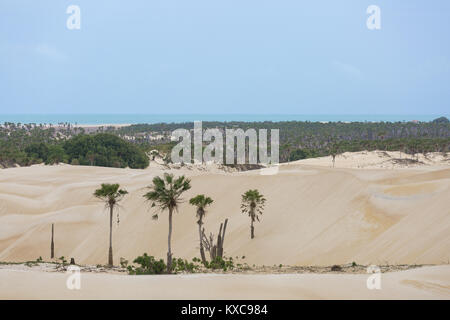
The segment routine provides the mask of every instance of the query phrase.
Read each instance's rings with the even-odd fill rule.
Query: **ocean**
[[[422,121],[430,121],[441,116],[450,117],[447,115],[387,115],[379,114],[375,115],[353,114],[345,114],[337,115],[329,114],[307,115],[283,114],[0,114],[0,124],[6,122],[21,123],[52,124],[65,123],[91,125],[100,124],[125,124],[154,123],[175,123],[199,121],[242,121],[246,122],[277,121],[300,121],[323,122],[383,122]]]

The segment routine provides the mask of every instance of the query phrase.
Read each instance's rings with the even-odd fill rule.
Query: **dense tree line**
[[[0,164],[7,167],[13,165],[13,164],[26,165],[37,163],[35,159],[30,158],[25,149],[34,143],[37,144],[43,143],[44,144],[53,144],[58,138],[54,127],[49,128],[42,125],[36,126],[29,124],[24,125],[11,123],[6,123],[2,126],[0,126]]]
[[[105,133],[101,133],[93,135],[78,135],[68,140],[64,143],[63,148],[68,157],[68,161],[73,164],[92,165],[110,167],[117,167],[144,168],[148,166],[149,162],[147,155],[136,146],[114,135]]]
[[[259,129],[280,129],[280,138],[282,143],[293,142],[314,144],[324,140],[338,139],[336,140],[371,140],[395,138],[418,138],[422,137],[427,138],[450,137],[450,124],[447,118],[442,117],[430,122],[330,122],[289,121],[275,122],[270,121],[258,122],[202,122],[203,129],[212,128],[217,128],[221,129],[230,128],[241,128],[245,130],[250,128]],[[117,130],[117,134],[128,135],[134,135],[138,133],[151,132],[171,132],[179,128],[189,129],[193,129],[193,122],[187,122],[185,123],[177,123],[139,124],[123,127]]]
[[[228,128],[255,129],[279,129],[280,137],[280,162],[288,161],[291,157],[311,157],[327,155],[332,153],[339,141],[341,151],[359,151],[365,148],[370,150],[377,148],[384,150],[391,150],[397,148],[403,149],[407,152],[415,152],[415,149],[425,149],[429,151],[441,151],[448,150],[448,138],[450,138],[450,124],[448,118],[442,117],[430,122],[329,122],[288,121],[278,122],[267,121],[263,122],[202,122],[203,129],[218,128],[224,131]],[[190,130],[194,128],[193,122],[179,123],[139,124],[123,127],[117,130],[118,135],[132,135],[145,132],[170,132],[176,129],[181,128]],[[410,140],[419,146],[414,148],[404,140]],[[436,141],[429,139],[445,139]]]
[[[414,154],[420,152],[445,152],[449,150],[450,127],[449,119],[441,117],[430,122],[330,122],[326,123],[293,121],[275,122],[268,121],[262,122],[202,122],[203,129],[218,128],[224,131],[228,128],[255,129],[279,129],[280,137],[280,162],[322,156],[349,151],[373,150],[377,149],[384,150],[401,150],[407,153]],[[121,135],[132,135],[145,132],[170,132],[176,129],[181,128],[190,130],[194,128],[193,122],[180,123],[138,124],[120,128],[117,133]],[[147,142],[139,142],[148,148],[169,149],[174,144],[167,142],[164,146],[160,143],[151,145]]]
[[[69,138],[63,138],[55,136],[53,127],[49,129],[37,128],[26,130],[20,129],[9,131],[9,134],[0,136],[0,164],[6,167],[16,164],[23,166],[39,163],[53,164],[62,162],[77,165],[87,165],[111,167],[117,167],[144,168],[148,166],[149,162],[148,158],[144,151],[137,146],[120,138],[116,135],[104,133],[93,134],[91,135],[81,134],[75,135]]]
[[[194,123],[179,123],[139,124],[116,128],[101,128],[100,132],[108,132],[103,135],[84,134],[84,130],[67,124],[54,127],[41,125],[5,123],[0,129],[0,165],[10,166],[16,163],[20,165],[28,165],[41,162],[50,163],[64,162],[76,164],[121,167],[127,166],[138,168],[147,166],[147,159],[143,152],[155,149],[165,154],[170,154],[170,150],[176,143],[170,141],[170,133],[178,128],[193,129]],[[227,128],[256,129],[279,129],[280,137],[280,162],[327,155],[350,151],[373,150],[400,150],[410,154],[422,152],[448,152],[450,148],[450,123],[447,118],[441,117],[429,122],[330,122],[326,123],[302,121],[264,122],[202,122],[203,129],[218,128],[223,131]],[[144,138],[148,133],[164,135],[165,140],[153,141]],[[131,142],[126,142],[116,136],[127,138]]]

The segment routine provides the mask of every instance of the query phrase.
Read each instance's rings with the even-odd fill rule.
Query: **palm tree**
[[[337,144],[335,143],[333,143],[330,149],[330,154],[332,158],[333,168],[335,167],[335,159],[336,157],[339,153],[339,148]]]
[[[113,265],[112,240],[112,221],[114,208],[118,205],[118,202],[122,200],[124,196],[129,192],[123,189],[119,189],[119,184],[101,184],[101,188],[94,191],[94,196],[100,199],[105,202],[106,206],[110,211],[110,237],[109,241],[110,243],[109,248],[108,263],[109,267]]]
[[[197,224],[198,222],[199,232],[200,250],[201,258],[204,265],[206,263],[206,259],[204,250],[203,246],[202,237],[201,227],[203,223],[203,217],[205,216],[206,212],[206,207],[210,205],[214,201],[209,197],[204,196],[206,195],[200,194],[195,197],[190,199],[189,203],[192,205],[197,207],[196,215],[198,219]]]
[[[254,237],[254,225],[255,220],[260,221],[259,215],[262,215],[262,211],[263,211],[266,199],[260,194],[258,190],[249,190],[242,195],[242,200],[241,209],[243,213],[248,214],[251,219],[251,239],[255,238]]]
[[[168,210],[169,212],[169,226],[168,241],[167,264],[167,272],[170,273],[172,268],[171,236],[172,234],[172,216],[173,212],[178,210],[178,206],[182,201],[181,197],[182,193],[190,189],[191,187],[190,180],[182,176],[175,178],[173,174],[169,174],[165,173],[163,178],[157,176],[153,178],[152,182],[153,184],[148,187],[151,190],[143,196],[152,203],[151,207],[158,206],[161,211]],[[157,220],[158,214],[156,214],[152,217]]]

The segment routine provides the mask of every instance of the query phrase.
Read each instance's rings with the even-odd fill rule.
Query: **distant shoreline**
[[[321,123],[332,122],[411,122],[415,121],[422,122],[428,122],[442,116],[449,118],[450,115],[385,115],[381,114],[377,115],[352,114],[336,115],[331,114],[313,115],[277,114],[0,114],[0,123],[9,122],[27,124],[48,124],[57,125],[63,123],[79,127],[91,127],[110,126],[119,127],[136,124],[177,123],[183,123],[197,121],[240,122],[259,122],[270,121],[275,122],[294,121],[323,122]]]

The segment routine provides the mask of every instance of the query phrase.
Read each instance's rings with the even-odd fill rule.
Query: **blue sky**
[[[155,114],[190,113],[342,114],[448,114],[450,103],[450,1],[334,0],[303,1],[293,0],[106,0],[36,1],[0,0],[0,113],[140,113]],[[371,3],[381,7],[381,30],[368,30],[366,26],[366,9]],[[81,7],[81,30],[68,30],[66,9],[71,3]]]

